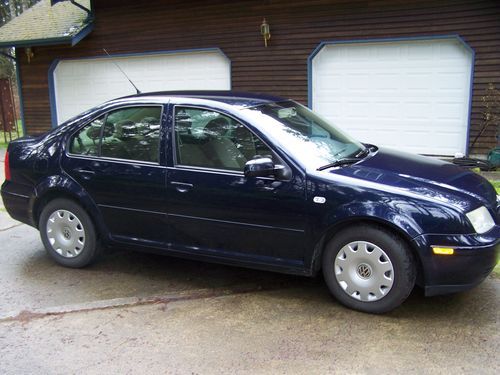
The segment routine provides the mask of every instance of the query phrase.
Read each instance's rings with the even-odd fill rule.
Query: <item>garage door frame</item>
[[[55,89],[54,74],[55,70],[60,62],[65,61],[70,61],[91,60],[100,59],[119,58],[136,56],[169,55],[203,52],[215,52],[219,54],[229,62],[229,87],[232,88],[232,63],[228,56],[218,47],[213,47],[211,48],[198,48],[192,49],[170,50],[152,51],[128,53],[115,53],[117,54],[110,53],[109,56],[105,55],[87,56],[72,58],[54,59],[51,64],[48,71],[48,78],[49,98],[51,117],[52,128],[56,128],[58,125],[58,120]]]
[[[466,132],[465,155],[469,156],[470,138],[470,132],[471,120],[474,79],[475,57],[475,51],[459,34],[448,34],[446,35],[418,36],[414,37],[377,38],[365,39],[333,40],[320,42],[308,57],[307,62],[308,106],[311,110],[313,106],[313,71],[312,67],[314,58],[325,46],[341,44],[368,43],[383,43],[390,42],[413,41],[421,41],[441,39],[452,39],[456,40],[464,46],[471,54],[471,67],[470,76],[469,101],[467,117]]]

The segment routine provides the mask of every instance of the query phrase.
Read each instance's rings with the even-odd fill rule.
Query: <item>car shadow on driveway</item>
[[[24,260],[22,267],[23,290],[18,290],[25,303],[23,309],[57,306],[111,299],[131,297],[147,298],[153,296],[171,295],[177,293],[195,297],[200,290],[223,290],[222,295],[227,295],[252,292],[269,291],[285,305],[290,297],[295,302],[302,299],[304,303],[313,304],[324,309],[333,309],[356,315],[365,314],[348,310],[331,297],[321,275],[315,278],[309,278],[221,265],[133,251],[110,249],[104,253],[96,263],[84,269],[68,269],[55,264],[40,248]],[[497,279],[488,279],[481,285],[471,291],[458,294],[425,298],[422,289],[416,287],[405,303],[399,308],[385,316],[390,319],[416,319],[424,322],[428,321],[448,323],[456,319],[462,320],[466,316],[474,317],[474,324],[488,323],[495,319],[498,307],[497,296],[499,284]],[[283,298],[277,297],[281,293]]]

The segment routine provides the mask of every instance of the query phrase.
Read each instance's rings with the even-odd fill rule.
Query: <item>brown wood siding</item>
[[[103,46],[111,53],[133,53],[219,47],[232,62],[232,90],[269,93],[293,98],[307,105],[308,90],[307,58],[321,41],[445,35],[458,34],[476,51],[470,138],[474,139],[482,127],[482,112],[481,97],[490,82],[500,89],[500,2],[493,0],[420,1],[414,0],[346,1],[306,0],[218,1],[214,0],[196,1],[139,1],[94,0],[96,19],[94,31],[75,47],[35,47],[35,57],[29,65],[21,50],[21,73],[25,120],[30,133],[44,131],[50,128],[51,124],[48,84],[49,65],[56,59],[103,55]],[[496,145],[496,129],[489,127],[470,152],[483,154]],[[264,15],[270,24],[272,36],[269,47],[265,49],[258,29]]]

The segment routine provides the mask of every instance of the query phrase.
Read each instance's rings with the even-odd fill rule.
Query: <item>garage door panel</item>
[[[461,94],[464,92],[464,87],[462,86],[463,82],[464,71],[454,72],[449,71],[447,72],[441,72],[438,83],[436,85],[439,89],[444,90],[451,91],[455,90]]]
[[[134,89],[113,62],[117,63],[126,73],[142,92],[178,90],[230,90],[231,82],[230,61],[221,53],[215,50],[192,52],[141,55],[124,57],[70,60],[64,60],[59,62],[53,73],[54,93],[58,124],[92,107],[111,99],[136,93]]]
[[[473,59],[471,51],[455,38],[442,39],[325,45],[312,61],[312,90],[311,94],[313,109],[361,140],[376,143],[383,146],[396,145],[401,149],[427,154],[448,155],[466,151],[471,72]],[[386,128],[394,129],[389,133],[381,130]]]
[[[429,55],[433,54],[433,48],[437,47],[435,45],[431,45],[419,43],[415,44],[410,44],[405,46],[407,56],[414,60],[420,60],[424,61],[428,60]]]

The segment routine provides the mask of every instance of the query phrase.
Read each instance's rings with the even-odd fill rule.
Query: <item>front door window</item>
[[[217,169],[237,171],[243,171],[246,162],[258,156],[273,156],[271,150],[257,137],[242,124],[230,117],[217,112],[198,108],[176,107],[175,115],[176,160],[178,165],[182,165]]]

